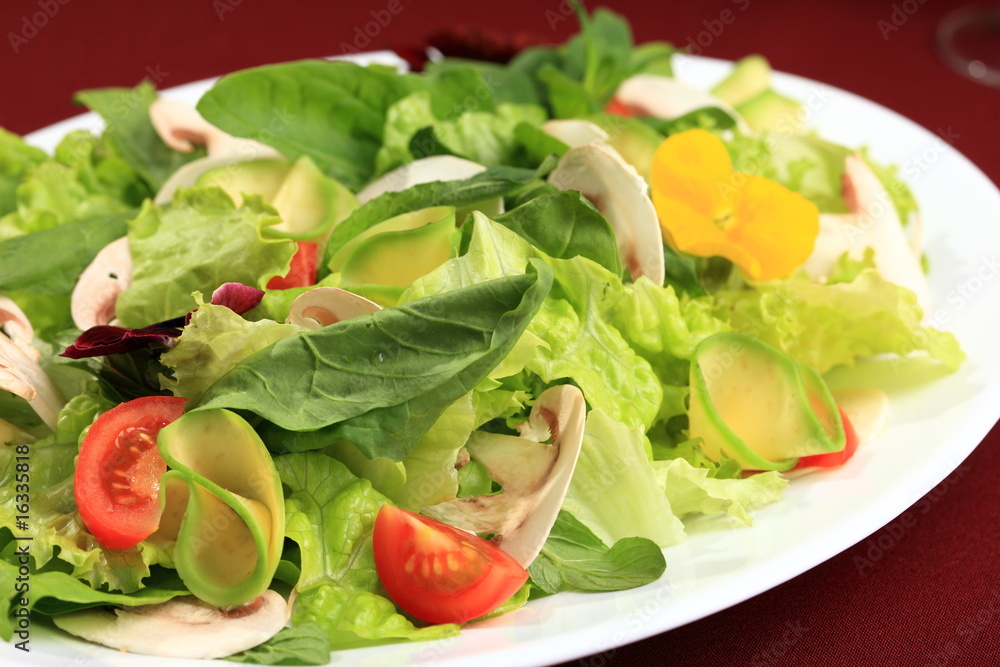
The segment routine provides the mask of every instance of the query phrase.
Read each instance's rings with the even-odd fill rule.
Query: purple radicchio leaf
[[[169,347],[190,319],[192,311],[185,316],[173,319],[136,329],[131,329],[108,325],[94,326],[82,333],[60,356],[76,359],[128,352],[159,345]],[[211,304],[228,307],[237,314],[241,315],[259,304],[264,294],[261,290],[238,283],[230,282],[222,285],[213,292]]]

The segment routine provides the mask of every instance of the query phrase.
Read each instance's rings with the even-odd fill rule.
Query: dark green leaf
[[[496,218],[496,222],[516,232],[536,247],[552,257],[564,259],[580,256],[593,260],[617,275],[621,274],[622,269],[614,233],[609,223],[581,194],[575,191],[567,191],[538,197]]]
[[[127,230],[126,221],[135,214],[131,212],[111,215],[66,224],[31,234],[14,237],[0,242],[0,290],[10,290],[34,294],[66,295],[70,294],[80,274],[92,260],[99,250],[112,241],[125,235]]]
[[[705,296],[707,294],[700,282],[697,262],[694,258],[679,252],[664,244],[665,284],[672,285],[678,293],[685,293],[693,297]]]
[[[283,628],[279,633],[263,644],[243,652],[227,658],[228,661],[265,665],[325,665],[329,662],[331,649],[329,637],[324,629],[314,622]]]
[[[495,280],[419,300],[284,339],[244,360],[210,388],[200,406],[250,410],[288,431],[313,431],[332,426],[329,434],[347,438],[367,456],[401,461],[446,407],[477,385],[509,352],[551,289],[552,271],[539,263],[535,273]]]
[[[157,97],[155,87],[147,81],[134,88],[112,88],[87,90],[77,93],[74,99],[99,114],[104,120],[107,126],[105,134],[117,153],[146,180],[152,191],[157,191],[171,174],[186,163],[205,155],[204,149],[199,149],[185,154],[173,150],[162,141],[151,124],[148,111],[150,105]]]
[[[567,589],[590,591],[608,591],[629,589],[655,581],[664,573],[666,565],[662,552],[650,539],[636,537],[622,538],[609,548],[586,526],[566,511],[561,510],[540,554],[528,569],[532,582],[548,594]]]

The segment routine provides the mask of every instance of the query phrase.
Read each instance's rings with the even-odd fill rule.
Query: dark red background
[[[960,469],[940,486],[925,515],[912,511],[846,552],[787,583],[735,607],[660,636],[575,663],[587,665],[884,664],[940,665],[1000,664],[1000,523],[998,429],[994,430]],[[163,77],[161,88],[268,62],[337,54],[389,0],[326,3],[205,0],[164,3],[128,3],[105,0],[5,0],[0,6],[0,125],[23,134],[78,112],[68,102],[75,89],[135,84],[154,71]],[[930,130],[952,130],[955,145],[995,181],[1000,181],[1000,93],[957,76],[934,58],[934,26],[956,3],[927,1],[807,3],[793,0],[717,0],[668,4],[649,0],[605,3],[631,19],[637,41],[664,39],[682,46],[715,27],[704,55],[731,59],[762,51],[778,69],[840,86],[902,113]],[[368,48],[409,45],[437,28],[471,24],[504,34],[529,33],[544,41],[562,41],[575,30],[574,20],[561,20],[560,0],[483,2],[400,0],[403,10],[380,31]],[[863,573],[856,561],[878,545],[892,545]],[[24,28],[46,5],[53,14],[35,33]],[[726,26],[715,22],[727,8],[736,18]],[[23,42],[11,45],[11,32],[29,37]]]

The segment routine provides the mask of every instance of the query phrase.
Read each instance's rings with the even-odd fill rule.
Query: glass
[[[939,56],[950,67],[964,76],[984,85],[1000,88],[1000,6],[969,6],[957,10],[949,14],[939,23],[936,34],[936,43]]]

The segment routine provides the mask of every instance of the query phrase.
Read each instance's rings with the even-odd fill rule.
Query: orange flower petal
[[[663,142],[654,154],[651,169],[651,185],[653,190],[665,198],[683,202],[706,217],[711,221],[729,213],[734,189],[732,185],[733,176],[731,160],[724,144],[714,135],[704,130],[691,130],[671,136]]]
[[[732,164],[724,143],[712,133],[702,130],[691,130],[671,136],[663,142],[654,155],[651,176],[652,199],[667,241],[676,249],[700,256],[723,256],[738,265],[754,280],[768,280],[788,276],[810,256],[818,230],[818,209],[805,198],[770,180],[732,171]]]
[[[756,176],[747,176],[747,181],[740,189],[735,203],[733,216],[736,222],[727,235],[729,239],[747,251],[756,261],[756,266],[740,265],[754,280],[770,280],[789,276],[808,259],[812,252],[819,229],[819,212],[817,207],[806,198],[769,179]]]

